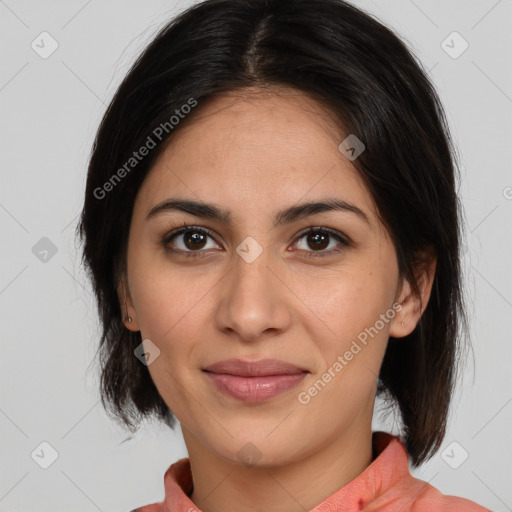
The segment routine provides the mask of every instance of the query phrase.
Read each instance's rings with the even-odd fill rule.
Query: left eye
[[[206,228],[191,226],[184,226],[164,236],[162,243],[169,253],[180,253],[188,257],[198,257],[202,256],[203,249],[215,248],[216,244],[211,247],[205,247],[208,237],[214,240],[215,236],[213,232]],[[300,251],[306,253],[307,257],[325,256],[337,252],[350,245],[349,241],[340,233],[329,228],[323,227],[310,227],[298,236],[296,244],[305,238],[307,246],[313,250],[304,249],[299,247]],[[181,247],[177,244],[170,242],[175,238],[179,240],[181,235]],[[334,244],[334,248],[330,245],[334,238],[339,244]]]
[[[299,241],[305,238],[307,246],[315,248],[312,252],[305,249],[306,253],[311,253],[307,256],[325,256],[338,251],[349,245],[349,243],[346,238],[336,231],[323,227],[311,227],[298,238]],[[337,240],[339,243],[329,250],[325,251],[324,249],[328,248],[333,239]],[[339,245],[343,246],[340,249]]]

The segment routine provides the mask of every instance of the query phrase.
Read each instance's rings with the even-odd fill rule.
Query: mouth
[[[249,377],[275,376],[284,375],[294,375],[309,371],[284,361],[273,359],[265,359],[258,361],[249,361],[237,359],[231,359],[218,362],[208,366],[203,370],[205,371],[220,374],[227,374],[236,376]]]
[[[247,361],[236,359],[232,359],[215,363],[206,367],[203,371],[216,388],[224,394],[236,399],[248,402],[260,402],[274,397],[295,386],[302,381],[309,371],[287,362],[273,359],[268,359],[257,361]]]

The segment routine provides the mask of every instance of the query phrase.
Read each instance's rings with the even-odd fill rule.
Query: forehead
[[[171,196],[213,202],[231,210],[236,221],[238,214],[276,211],[298,202],[312,201],[328,197],[336,197],[364,209],[373,224],[375,207],[371,197],[353,165],[337,148],[345,136],[335,117],[322,105],[303,93],[292,89],[260,90],[255,89],[224,94],[199,105],[193,115],[178,129],[156,161],[145,180],[137,198],[146,213],[156,204]]]

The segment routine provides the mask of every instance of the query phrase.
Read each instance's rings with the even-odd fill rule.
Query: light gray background
[[[86,168],[93,137],[103,112],[131,63],[164,22],[192,2],[75,0],[65,2],[0,0],[0,174],[0,308],[2,333],[0,424],[1,432],[0,511],[103,511],[122,512],[163,499],[163,473],[171,463],[186,454],[179,427],[176,433],[154,424],[146,425],[135,438],[120,444],[129,435],[109,420],[99,402],[97,373],[92,361],[98,338],[97,317],[90,287],[81,268],[73,234],[83,198]],[[510,67],[512,0],[467,1],[355,0],[355,4],[377,15],[410,42],[439,89],[461,157],[462,173],[461,196],[466,207],[468,239],[465,261],[474,351],[456,397],[446,439],[438,454],[414,474],[447,493],[470,498],[496,511],[512,511],[512,377],[510,371],[512,348],[509,321],[512,315],[512,194],[511,151],[512,75]],[[30,47],[43,30],[49,32],[60,46],[45,60]],[[440,44],[455,30],[469,43],[469,48],[456,59],[447,54]],[[58,250],[44,262],[32,250],[42,237],[48,237]],[[46,440],[59,455],[47,470],[39,467],[52,451],[39,445]],[[461,49],[461,40],[447,39],[453,53]]]

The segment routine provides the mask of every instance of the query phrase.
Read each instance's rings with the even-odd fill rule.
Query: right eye
[[[200,256],[204,249],[209,249],[204,247],[208,237],[214,239],[214,233],[209,229],[196,226],[184,226],[167,234],[163,237],[161,242],[168,251],[174,253],[180,253],[188,257],[196,257]],[[170,242],[175,239],[180,241],[178,244]]]

